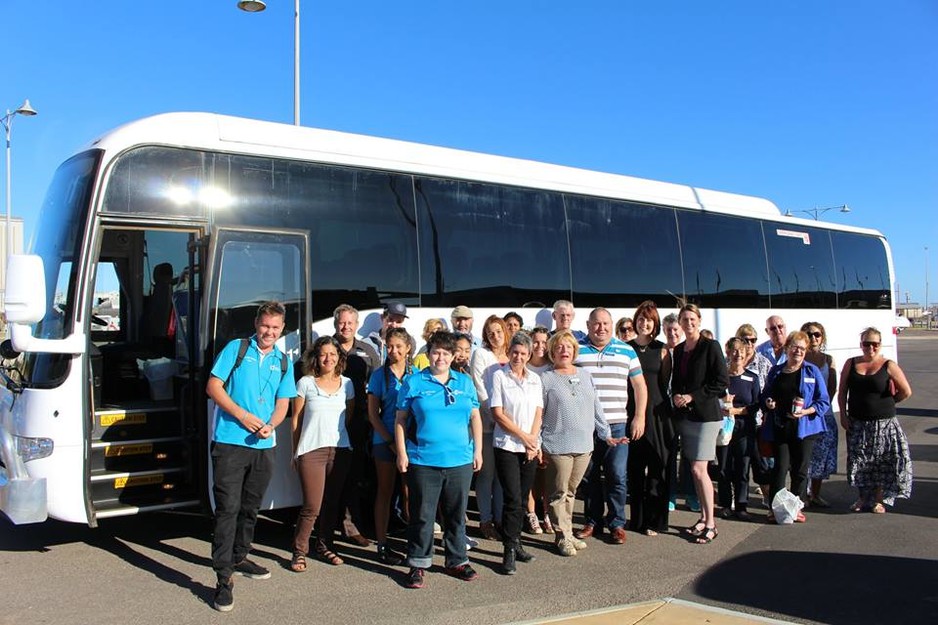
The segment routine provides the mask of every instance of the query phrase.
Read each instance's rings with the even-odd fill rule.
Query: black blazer
[[[729,381],[728,373],[723,352],[718,342],[701,336],[695,348],[690,354],[686,375],[682,375],[681,364],[684,354],[685,342],[681,343],[674,348],[672,368],[672,394],[690,394],[694,401],[684,409],[675,409],[675,415],[696,422],[722,421],[722,412],[719,399],[725,396]]]

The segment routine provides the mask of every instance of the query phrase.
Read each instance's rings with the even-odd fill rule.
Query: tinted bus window
[[[833,264],[829,232],[818,228],[776,223],[765,221],[764,229],[768,260],[771,295],[771,308],[835,308],[837,285]]]
[[[382,302],[393,299],[416,305],[418,298],[418,274],[416,230],[412,184],[409,176],[267,158],[231,156],[216,169],[217,184],[228,191],[234,200],[229,208],[214,211],[218,224],[250,224],[259,228],[288,228],[308,231],[310,238],[310,257],[313,319],[328,318],[339,303],[348,303],[360,309],[381,307]]]
[[[683,288],[674,209],[618,201],[576,196],[566,196],[574,290],[573,302],[578,306],[632,307],[650,298],[660,306],[674,306],[674,295],[682,295]]]
[[[102,207],[103,212],[149,215],[164,217],[205,217],[204,189],[208,188],[208,176],[212,155],[197,151],[162,147],[140,147],[132,150],[120,157],[113,169],[107,183],[107,189]]]
[[[686,295],[688,301],[704,307],[723,307],[738,308],[767,307],[769,303],[769,288],[761,223],[756,220],[703,212],[677,210],[682,247]]]
[[[415,183],[420,224],[420,243],[422,274],[422,304],[426,306],[452,306],[456,305],[517,307],[534,304],[549,305],[556,299],[569,297],[570,281],[566,234],[562,202],[558,194],[512,187],[433,179],[417,179]]]
[[[888,308],[892,307],[888,266],[885,248],[881,240],[877,237],[844,232],[831,232],[838,288],[838,307],[850,309],[863,308],[869,309],[880,308]]]

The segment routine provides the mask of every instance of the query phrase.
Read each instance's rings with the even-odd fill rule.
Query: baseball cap
[[[385,313],[388,315],[399,315],[407,318],[407,307],[403,303],[395,301],[385,303]]]
[[[454,308],[450,317],[454,319],[461,318],[473,318],[473,314],[470,308],[464,305],[459,305]]]

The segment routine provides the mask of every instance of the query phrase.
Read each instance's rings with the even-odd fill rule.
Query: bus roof
[[[132,147],[144,145],[168,145],[204,150],[287,158],[441,177],[543,189],[743,216],[767,218],[787,223],[819,226],[818,221],[784,216],[775,204],[767,199],[621,175],[383,138],[200,112],[177,112],[161,114],[134,121],[119,127],[92,142],[91,147],[103,149],[110,159]],[[825,228],[882,235],[872,230],[825,222]]]

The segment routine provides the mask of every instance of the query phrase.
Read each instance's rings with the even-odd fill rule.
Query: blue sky
[[[938,296],[938,45],[938,4],[932,0],[638,2],[607,0],[576,3],[532,0],[456,2],[324,2],[302,1],[302,125],[375,135],[631,175],[769,198],[785,211],[849,204],[851,214],[826,213],[831,220],[882,230],[892,245],[901,300],[924,301],[926,245],[933,302]],[[235,0],[206,0],[170,3],[111,0],[82,3],[3,0],[0,108],[15,108],[28,96],[40,116],[15,119],[13,130],[13,207],[26,221],[27,242],[35,229],[37,210],[56,165],[98,135],[124,122],[164,111],[199,110],[292,123],[293,1],[269,0],[266,12],[251,15],[237,10]]]

